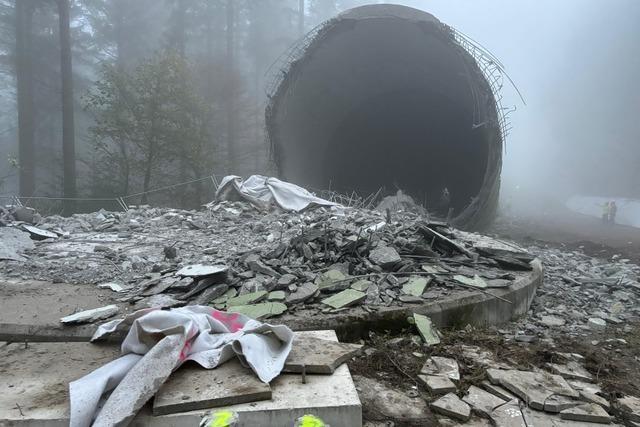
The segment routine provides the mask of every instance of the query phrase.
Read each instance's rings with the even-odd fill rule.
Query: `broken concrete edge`
[[[341,339],[352,338],[359,338],[363,331],[381,329],[400,330],[409,326],[407,319],[416,313],[428,316],[437,328],[464,327],[468,324],[475,326],[488,326],[499,325],[525,315],[530,307],[538,287],[542,284],[543,270],[541,261],[536,259],[531,262],[533,270],[517,280],[510,287],[490,289],[492,294],[511,301],[511,305],[484,292],[470,291],[455,296],[419,305],[408,305],[404,307],[384,307],[377,311],[370,313],[360,309],[320,316],[297,317],[289,314],[272,320],[268,323],[277,324],[284,324],[296,331],[334,329]],[[71,327],[59,325],[28,325],[0,323],[0,341],[13,342],[38,342],[89,341],[98,325],[87,325]],[[121,341],[126,334],[125,330],[110,335],[108,341]]]

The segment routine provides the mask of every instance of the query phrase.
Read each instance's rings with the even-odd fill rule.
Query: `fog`
[[[207,177],[208,173],[273,173],[264,130],[264,110],[272,79],[284,65],[281,55],[304,33],[345,8],[368,3],[363,1],[306,0],[303,21],[298,11],[299,0],[213,1],[209,2],[180,0],[123,2],[119,0],[76,0],[69,2],[73,72],[73,106],[78,195],[85,198],[120,196]],[[570,195],[640,198],[640,83],[640,3],[634,0],[509,1],[505,0],[405,0],[398,3],[426,11],[485,46],[501,61],[527,104],[505,80],[503,106],[510,111],[511,130],[506,140],[502,176],[503,206],[520,205],[534,212],[545,199],[563,203]],[[28,53],[33,67],[35,183],[27,193],[19,188],[19,170],[24,170],[19,154],[17,83],[19,61],[16,54],[15,2],[3,1],[0,13],[4,24],[1,41],[6,60],[1,73],[0,194],[6,198],[15,195],[68,196],[63,170],[63,138],[62,104],[65,98],[60,79],[58,9],[43,2],[28,0],[22,4],[33,4],[31,48]],[[199,120],[190,120],[190,137],[170,135],[158,147],[132,142],[145,133],[144,127],[127,122],[127,136],[113,137],[112,129],[95,124],[114,124],[115,110],[100,109],[113,100],[96,97],[100,82],[110,84],[104,73],[104,66],[131,71],[167,48],[185,60],[190,85],[178,85],[166,93],[183,93],[181,108],[198,110]],[[186,191],[179,191],[182,203],[196,205],[212,195],[194,184]],[[159,60],[140,72],[155,73],[154,68],[173,63]],[[169,194],[155,203],[176,202],[175,194]],[[170,122],[166,129],[181,128],[185,123]],[[144,156],[158,148],[163,153],[154,158]],[[235,6],[229,16],[228,4]],[[149,81],[138,74],[139,82]]]

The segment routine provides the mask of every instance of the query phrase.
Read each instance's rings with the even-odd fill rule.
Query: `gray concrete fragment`
[[[444,396],[431,403],[431,407],[434,411],[463,422],[469,420],[471,413],[471,409],[469,405],[460,399],[454,393],[449,393]]]
[[[404,284],[402,289],[404,293],[416,297],[420,297],[424,292],[427,286],[432,279],[423,277],[410,277],[408,282]]]
[[[588,324],[589,328],[595,331],[604,331],[606,328],[606,321],[600,318],[589,318],[588,320]]]
[[[34,226],[22,224],[22,228],[29,233],[32,239],[37,240],[43,240],[51,238],[55,239],[59,238],[57,234]]]
[[[196,278],[199,277],[204,277],[218,274],[227,273],[228,267],[224,265],[208,265],[197,264],[193,265],[189,265],[182,268],[175,273],[179,276],[192,277]]]
[[[432,375],[445,376],[456,381],[460,379],[459,368],[457,361],[451,358],[436,356],[431,356],[425,363],[421,369],[420,373],[427,375]]]
[[[494,384],[500,385],[504,387],[526,402],[534,409],[544,410],[544,404],[547,399],[554,395],[558,395],[577,398],[579,394],[569,386],[565,379],[558,375],[553,375],[543,372],[534,372],[514,370],[506,370],[488,369],[487,374],[490,381]]]
[[[27,259],[22,255],[25,250],[31,250],[35,248],[34,242],[30,239],[28,234],[12,227],[0,227],[0,260],[23,261]]]
[[[584,381],[589,381],[593,380],[593,376],[580,364],[574,361],[570,361],[565,364],[558,364],[548,363],[547,366],[550,370],[556,374],[561,375],[563,378]]]
[[[461,399],[467,403],[476,411],[489,417],[495,408],[508,402],[473,385],[468,388],[468,394]]]
[[[322,300],[321,302],[335,309],[342,308],[357,304],[363,301],[366,297],[366,293],[351,289],[346,289],[340,292]]]
[[[507,390],[500,386],[492,384],[487,381],[483,381],[481,384],[483,388],[492,394],[498,397],[507,402],[513,400],[518,398]]]
[[[283,372],[301,373],[303,371],[309,374],[331,374],[343,363],[350,359],[358,353],[362,346],[357,344],[342,343],[331,340],[324,340],[305,335],[296,335],[293,344],[292,349],[285,363]]]
[[[586,391],[580,391],[580,398],[584,401],[597,404],[601,406],[608,411],[612,408],[611,407],[610,403],[604,398],[596,394],[590,393]]]
[[[285,301],[290,304],[294,304],[301,303],[313,297],[318,293],[319,289],[315,284],[311,283],[305,283],[298,287],[297,287],[296,291],[288,295]]]
[[[392,419],[395,421],[415,425],[434,425],[436,421],[425,402],[420,397],[412,398],[403,393],[389,388],[375,380],[360,376],[353,376],[354,382],[358,391],[363,408],[363,417],[370,420],[381,421]]]
[[[285,312],[287,308],[286,305],[279,302],[265,302],[265,303],[241,305],[236,305],[226,308],[228,312],[240,313],[254,319],[263,319],[279,315]]]
[[[492,412],[490,417],[495,427],[528,427],[528,424],[526,423],[518,400],[513,400],[498,407]]]
[[[369,255],[369,260],[373,263],[385,269],[390,269],[396,264],[401,261],[401,258],[397,251],[393,248],[388,246],[379,246],[371,251]]]
[[[552,413],[558,413],[566,409],[579,405],[583,402],[564,396],[557,395],[553,395],[547,399],[544,403],[544,411]]]
[[[345,280],[348,277],[343,273],[336,269],[331,269],[318,275],[315,281],[316,286],[317,285],[321,292],[334,292],[344,290],[349,288],[349,281]]]
[[[118,306],[114,305],[110,305],[102,307],[83,311],[64,317],[60,319],[61,322],[66,324],[75,323],[84,323],[91,322],[108,318],[114,316],[119,310]]]
[[[430,393],[437,395],[444,394],[451,392],[455,392],[457,389],[454,383],[450,379],[445,376],[429,375],[418,375],[418,379],[426,386]]]
[[[236,296],[238,297],[229,298],[226,303],[227,307],[239,306],[256,303],[264,299],[269,294],[265,291],[257,291],[259,292],[254,292],[247,294]]]
[[[106,282],[108,283],[103,283],[98,285],[98,288],[103,289],[109,289],[115,292],[120,292],[124,291],[124,290],[123,286],[117,283],[113,282]]]
[[[586,422],[608,424],[611,422],[611,418],[607,412],[599,405],[592,403],[587,403],[564,410],[559,414],[562,419]]]
[[[153,415],[161,415],[210,408],[271,399],[272,393],[269,384],[262,383],[251,370],[242,366],[236,357],[213,369],[205,369],[194,363],[188,363],[172,374],[156,394],[153,405]]]
[[[541,317],[541,323],[545,325],[546,326],[553,327],[557,327],[565,325],[566,322],[564,318],[557,316],[550,315],[546,315]]]
[[[416,326],[420,335],[424,341],[428,345],[435,345],[440,343],[440,339],[437,332],[433,326],[432,321],[426,316],[415,313],[414,312],[413,316]]]
[[[488,287],[488,285],[484,279],[477,275],[471,278],[463,275],[454,275],[453,280],[464,285],[483,289]]]
[[[625,396],[625,397],[618,399],[618,404],[621,411],[627,415],[630,420],[636,422],[640,422],[640,398],[632,396]]]

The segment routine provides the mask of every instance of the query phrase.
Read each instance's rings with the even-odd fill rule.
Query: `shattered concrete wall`
[[[454,224],[467,228],[479,228],[491,221],[497,205],[503,138],[494,93],[475,60],[457,41],[451,29],[426,12],[397,5],[370,5],[349,10],[325,23],[300,43],[283,64],[266,111],[267,128],[275,163],[282,178],[311,188],[371,194],[383,187],[388,194],[401,189],[429,208],[435,208],[445,187],[450,190]]]

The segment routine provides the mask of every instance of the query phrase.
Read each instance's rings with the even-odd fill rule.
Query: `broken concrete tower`
[[[501,117],[491,88],[476,61],[459,42],[459,34],[430,14],[416,9],[397,5],[380,4],[358,7],[344,12],[312,32],[295,47],[284,70],[278,69],[266,113],[266,123],[275,161],[282,178],[310,188],[328,188],[368,195],[383,189],[401,188],[419,201],[434,209],[445,188],[449,190],[454,223],[469,227],[480,226],[492,218],[497,204],[502,146]],[[493,68],[496,62],[486,62]]]

